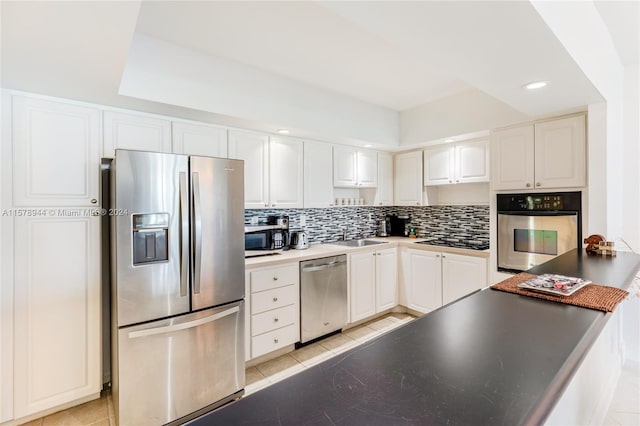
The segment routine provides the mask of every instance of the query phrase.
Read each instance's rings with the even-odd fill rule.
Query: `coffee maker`
[[[271,215],[267,217],[267,224],[274,226],[282,230],[282,250],[288,250],[290,245],[291,235],[289,229],[289,217],[285,215]]]
[[[390,217],[391,216],[387,215],[384,220],[379,220],[378,222],[377,237],[388,237],[390,234],[390,227],[391,229],[390,221]]]
[[[389,235],[394,236],[406,236],[406,227],[410,220],[411,219],[409,215],[397,215],[387,215],[386,219],[389,223]]]

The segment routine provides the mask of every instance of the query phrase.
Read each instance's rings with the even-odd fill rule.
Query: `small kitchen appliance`
[[[390,224],[389,231],[390,236],[406,236],[406,227],[410,220],[411,219],[409,215],[388,215],[387,218]]]
[[[291,240],[290,247],[294,249],[308,249],[308,239],[307,235],[305,231],[291,231]]]
[[[277,254],[283,250],[288,250],[290,242],[289,238],[289,216],[268,216],[266,223],[255,225],[245,225],[244,229],[245,233],[245,258],[259,256]]]
[[[379,220],[378,223],[377,236],[380,237],[385,237],[389,236],[390,232],[390,216],[386,216],[384,220]]]

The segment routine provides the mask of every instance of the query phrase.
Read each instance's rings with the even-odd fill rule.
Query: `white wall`
[[[485,130],[531,120],[533,118],[520,112],[479,90],[474,89],[453,95],[407,110],[400,112],[400,145],[412,145],[449,137]]]
[[[303,132],[313,132],[313,139],[341,142],[368,142],[390,148],[398,145],[398,113],[390,109],[376,106],[291,80],[219,57],[214,57],[148,36],[136,34],[132,42],[119,93],[123,95],[231,116],[290,129],[298,137],[310,137]]]
[[[625,206],[622,210],[623,218],[623,237],[633,251],[640,254],[640,133],[640,65],[636,64],[625,68],[624,89],[624,119],[625,123],[624,132],[625,139],[624,156],[624,172],[623,181],[625,182],[624,191]]]

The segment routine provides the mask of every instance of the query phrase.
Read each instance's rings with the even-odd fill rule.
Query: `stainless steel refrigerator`
[[[243,162],[238,160],[122,150],[117,150],[111,168],[111,219],[112,293],[112,385],[115,410],[120,425],[157,425],[184,421],[242,395],[245,382],[244,345],[244,230]]]

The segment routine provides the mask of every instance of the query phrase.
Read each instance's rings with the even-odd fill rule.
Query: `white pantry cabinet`
[[[394,164],[394,193],[395,205],[400,206],[418,206],[423,204],[422,198],[423,190],[423,158],[422,151],[414,151],[395,155]]]
[[[375,187],[377,184],[377,157],[375,151],[360,150],[355,148],[337,145],[333,147],[333,183],[334,187]]]
[[[487,139],[443,145],[424,149],[424,186],[482,182],[489,182],[489,143]]]
[[[350,322],[355,322],[372,316],[397,305],[397,250],[393,248],[379,250],[369,250],[348,255],[349,269],[350,295],[349,312]]]
[[[15,326],[14,389],[14,415],[16,419],[61,405],[76,400],[100,394],[102,382],[101,360],[100,291],[100,216],[68,217],[59,215],[55,217],[15,217]]]
[[[295,343],[299,341],[300,320],[299,289],[299,262],[293,262],[287,264],[256,269],[247,272],[248,283],[247,302],[248,302],[245,326],[248,346],[245,358],[249,360]]]
[[[304,141],[304,160],[303,169],[304,173],[303,186],[304,184],[303,194],[304,200],[302,205],[306,208],[319,208],[333,206],[333,186],[331,170],[332,166],[332,145],[324,143]]]
[[[171,145],[171,121],[153,116],[132,114],[110,111],[104,111],[103,116],[104,138],[104,149],[103,156],[107,158],[114,158],[116,149],[125,149],[158,152],[172,152]]]
[[[99,197],[100,129],[100,113],[98,109],[34,98],[12,96],[13,160],[13,205],[17,207],[28,206],[89,206],[96,205]]]
[[[303,206],[303,145],[302,141],[290,138],[271,136],[261,133],[230,130],[228,143],[229,151],[229,158],[244,160],[245,180],[245,208],[299,208]]]
[[[393,157],[391,153],[378,152],[378,171],[377,188],[375,196],[374,205],[381,206],[388,206],[393,205]]]
[[[172,122],[172,153],[181,154],[205,156],[226,158],[228,156],[227,145],[227,129],[220,127],[210,125],[179,122]]]
[[[509,190],[539,188],[560,188],[585,186],[586,180],[586,158],[585,115],[579,115],[570,117],[551,120],[524,126],[493,131],[491,139],[492,171],[492,188],[498,190]]]

